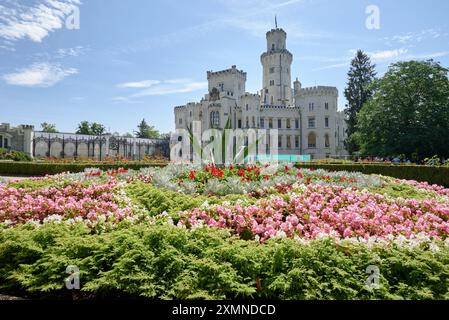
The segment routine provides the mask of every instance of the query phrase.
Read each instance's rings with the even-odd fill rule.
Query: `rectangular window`
[[[270,80],[270,86],[274,86],[275,85],[275,81],[274,80]]]
[[[325,117],[325,128],[329,128],[329,117]]]
[[[273,127],[273,120],[271,117],[269,120],[269,128],[272,129]]]
[[[315,117],[310,117],[308,120],[308,127],[311,128],[315,128]]]
[[[286,123],[286,127],[287,129],[291,129],[291,120],[289,119],[287,119]]]
[[[182,122],[182,118],[179,118],[179,123],[181,126]]]
[[[287,136],[287,148],[290,149],[291,149],[291,137],[289,136]]]
[[[273,67],[272,66],[269,70],[270,74],[276,73],[275,72],[275,68]]]
[[[219,85],[218,85],[221,92],[225,91],[224,90],[224,83],[219,83]]]
[[[327,101],[325,104],[325,109],[328,110],[329,110],[329,104]]]
[[[299,119],[295,119],[295,125],[296,129],[299,129]]]
[[[295,136],[295,148],[298,149],[300,148],[300,143],[299,136]]]
[[[260,124],[261,128],[264,128],[265,126],[264,118],[261,118],[260,120]]]
[[[314,103],[309,103],[309,112],[315,111],[314,110]]]
[[[278,119],[278,128],[281,129],[282,127],[282,120],[280,119]]]
[[[241,129],[242,127],[242,120],[238,120],[238,128]]]
[[[282,136],[279,136],[278,139],[278,148],[282,148]]]

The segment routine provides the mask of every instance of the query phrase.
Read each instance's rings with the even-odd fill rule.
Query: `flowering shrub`
[[[372,237],[386,239],[402,236],[406,238],[412,238],[419,234],[436,239],[446,239],[449,234],[449,205],[430,200],[420,201],[413,199],[408,199],[404,201],[392,201],[387,199],[382,195],[358,192],[353,189],[346,189],[336,186],[306,186],[302,194],[292,193],[284,198],[278,196],[260,200],[255,205],[244,207],[237,205],[228,207],[224,206],[213,206],[209,208],[198,208],[185,214],[179,225],[191,227],[203,224],[213,227],[233,229],[237,234],[246,239],[258,239],[265,241],[270,238],[279,237],[314,239],[324,235],[339,238],[359,238],[368,239]]]
[[[35,190],[15,188],[4,185],[0,185],[0,222],[9,225],[16,225],[32,221],[40,223],[56,220],[58,221],[71,219],[76,220],[87,220],[92,222],[99,221],[119,222],[130,216],[132,211],[128,208],[120,208],[114,201],[114,190],[117,186],[117,181],[111,180],[104,184],[92,184],[86,187],[80,184],[75,184],[62,188],[51,187]]]
[[[425,182],[420,182],[412,180],[398,180],[398,183],[404,183],[410,186],[412,186],[418,189],[434,192],[440,195],[449,197],[449,188],[445,188],[441,186],[437,185],[430,185],[429,183]]]
[[[324,170],[302,169],[298,169],[293,166],[252,166],[240,167],[236,166],[220,167],[209,165],[203,168],[199,166],[187,165],[170,165],[164,168],[154,170],[152,174],[152,183],[157,186],[171,190],[190,194],[195,193],[210,195],[245,194],[253,193],[260,194],[267,194],[261,191],[272,188],[283,188],[291,186],[296,183],[302,184],[327,185],[338,185],[346,187],[350,187],[354,186],[359,188],[374,187],[378,187],[382,186],[382,181],[379,177],[366,175],[360,173],[338,172],[329,172]]]

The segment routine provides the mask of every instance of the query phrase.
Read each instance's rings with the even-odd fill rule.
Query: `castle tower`
[[[280,106],[291,105],[293,101],[292,97],[291,78],[291,67],[293,59],[293,55],[286,49],[286,43],[287,33],[282,29],[277,27],[277,22],[276,24],[276,29],[273,29],[266,34],[267,44],[267,51],[261,55],[261,62],[263,66],[263,88],[261,96],[262,104],[267,105],[276,105]]]

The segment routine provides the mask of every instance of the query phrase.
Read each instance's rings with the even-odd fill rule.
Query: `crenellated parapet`
[[[297,91],[297,95],[302,96],[338,96],[338,90],[336,87],[326,86],[316,86],[312,87],[302,88]]]
[[[213,77],[227,75],[239,75],[245,79],[245,81],[247,77],[247,73],[242,70],[238,70],[235,64],[229,69],[227,69],[219,71],[214,72],[212,71],[208,71],[207,74],[207,79],[209,80]]]

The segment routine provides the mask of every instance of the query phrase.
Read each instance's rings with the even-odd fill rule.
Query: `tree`
[[[46,122],[42,122],[41,125],[42,131],[49,133],[58,133],[58,131],[55,124],[51,124]]]
[[[412,160],[421,160],[427,157],[435,155],[442,157],[449,157],[449,88],[448,69],[443,68],[439,63],[430,60],[422,62],[415,61],[394,63],[390,68],[382,79],[375,81],[373,86],[374,94],[372,99],[364,105],[357,119],[358,140],[361,145],[361,153],[367,155],[395,156],[403,155]]]
[[[106,131],[106,129],[104,125],[95,122],[93,123],[92,123],[90,127],[91,133],[93,135],[103,135]]]
[[[76,132],[78,134],[90,135],[91,134],[90,127],[90,123],[87,121],[82,121],[78,126],[78,128]]]
[[[160,133],[152,126],[148,125],[144,118],[138,126],[137,125],[138,130],[134,132],[137,138],[154,139],[159,139],[160,137]]]
[[[357,152],[359,148],[355,134],[356,132],[357,120],[357,116],[363,106],[372,95],[372,91],[370,87],[376,76],[375,65],[371,64],[369,56],[362,51],[358,50],[354,59],[352,60],[350,69],[348,73],[348,83],[344,93],[347,100],[348,104],[345,110],[345,113],[347,117],[347,134],[348,138],[345,142],[346,148],[350,154]]]
[[[91,124],[90,122],[86,121],[82,121],[78,126],[78,128],[76,132],[77,134],[92,135],[100,135],[104,134],[106,130],[104,126],[104,125],[95,122]]]

